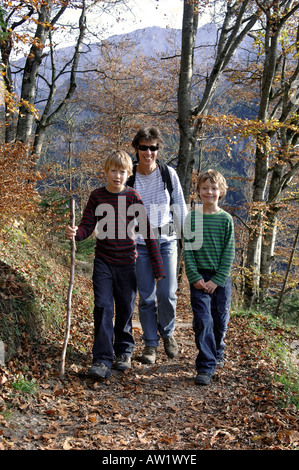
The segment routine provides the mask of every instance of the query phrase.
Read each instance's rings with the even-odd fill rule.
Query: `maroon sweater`
[[[76,235],[76,240],[81,241],[87,238],[96,230],[97,240],[95,250],[95,257],[100,257],[110,264],[117,265],[124,265],[134,263],[138,255],[134,238],[134,219],[141,221],[142,230],[147,232],[145,239],[152,265],[155,278],[165,277],[163,263],[157,243],[153,236],[143,203],[138,192],[134,188],[127,187],[120,193],[111,193],[104,187],[95,190],[91,193]],[[143,210],[138,212],[138,207]],[[136,204],[140,206],[131,207]]]

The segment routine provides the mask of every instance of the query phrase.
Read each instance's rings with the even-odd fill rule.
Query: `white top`
[[[172,206],[170,206],[170,195],[162,180],[162,176],[159,168],[157,167],[150,175],[143,175],[137,172],[135,178],[134,188],[138,191],[145,206],[152,228],[162,227],[166,226],[173,221],[173,212],[174,212],[181,228],[183,227],[185,218],[187,214],[187,210],[182,189],[176,172],[173,168],[168,167],[173,186],[172,201]],[[170,236],[162,231],[161,238],[161,242],[181,237],[181,231]],[[142,236],[136,234],[136,243],[144,243]]]

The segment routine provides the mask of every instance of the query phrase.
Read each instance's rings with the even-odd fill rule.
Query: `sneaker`
[[[176,341],[173,337],[169,337],[167,338],[163,338],[164,344],[164,348],[166,353],[169,358],[173,358],[177,356],[178,354],[178,346]]]
[[[156,354],[157,348],[150,346],[146,346],[143,351],[141,359],[141,362],[144,364],[154,364],[156,360]]]
[[[89,368],[88,375],[91,377],[95,379],[99,379],[108,378],[111,376],[111,371],[109,367],[105,364],[101,362],[97,361],[96,361],[90,369]]]
[[[210,384],[211,376],[205,373],[198,373],[196,377],[195,378],[195,384],[200,385],[208,385]]]
[[[128,369],[131,368],[131,357],[125,354],[118,356],[115,362],[114,367],[116,369],[120,371],[123,371]]]
[[[221,358],[221,360],[217,360],[217,366],[220,370],[221,369],[224,367],[224,362]]]

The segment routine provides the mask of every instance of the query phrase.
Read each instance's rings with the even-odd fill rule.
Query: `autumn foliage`
[[[0,44],[6,108],[3,114],[3,142],[0,149],[0,212],[2,225],[0,235],[0,339],[6,344],[7,366],[0,366],[0,450],[186,450],[282,450],[299,448],[297,396],[278,379],[283,376],[296,390],[292,368],[298,365],[298,338],[295,332],[272,324],[271,316],[258,314],[258,332],[252,330],[254,312],[233,312],[228,329],[225,368],[217,371],[211,387],[199,390],[194,383],[195,346],[188,286],[182,277],[178,297],[176,336],[179,344],[179,357],[171,362],[162,353],[153,367],[141,366],[142,334],[136,313],[134,324],[135,347],[132,370],[122,374],[114,373],[109,381],[94,383],[86,376],[92,345],[93,323],[92,312],[93,302],[92,283],[89,277],[81,274],[91,259],[80,260],[81,245],[77,252],[70,344],[64,382],[58,379],[65,321],[67,285],[69,278],[69,246],[64,237],[64,227],[68,222],[68,196],[76,195],[78,221],[90,191],[103,182],[102,161],[112,146],[122,146],[131,153],[131,137],[141,123],[155,123],[167,138],[162,157],[176,166],[182,183],[190,171],[190,203],[198,200],[194,189],[198,172],[210,165],[224,170],[233,191],[242,193],[242,201],[225,207],[235,218],[237,254],[232,276],[234,285],[234,308],[238,309],[244,297],[246,278],[252,280],[251,266],[247,267],[249,242],[258,234],[260,241],[259,266],[257,290],[265,313],[267,305],[276,306],[296,232],[298,216],[298,106],[293,107],[293,85],[298,84],[298,5],[294,7],[293,27],[282,30],[276,63],[274,53],[263,63],[272,45],[264,41],[274,38],[283,21],[291,16],[289,9],[281,19],[277,2],[242,1],[228,6],[216,55],[195,72],[188,108],[187,93],[181,95],[182,113],[178,112],[177,95],[181,51],[171,57],[147,58],[139,53],[124,65],[126,44],[101,44],[98,63],[92,64],[93,74],[76,76],[78,56],[85,32],[85,2],[5,0],[0,8]],[[83,9],[72,69],[63,89],[55,80],[50,84],[45,109],[36,111],[34,99],[43,70],[40,66],[46,56],[45,44],[54,53],[54,26],[69,4]],[[254,62],[247,64],[229,62],[232,50],[229,44],[238,45],[237,17],[248,31],[260,18],[253,47],[257,52]],[[23,72],[25,94],[19,97],[13,93],[10,66],[12,47],[17,52],[21,44],[30,49]],[[191,135],[183,131],[180,140],[188,145],[180,151],[179,126],[189,124],[197,156],[186,165]],[[290,299],[298,286],[298,257],[294,256],[291,273],[286,286]],[[1,325],[7,325],[7,337],[17,336],[14,355],[10,355]],[[44,328],[37,342],[31,331],[38,325],[29,325],[33,316]],[[255,109],[254,117],[241,118],[233,111]],[[276,360],[272,352],[279,352],[282,344],[286,345],[287,356]],[[263,183],[263,197],[252,197],[257,182]],[[256,115],[265,102],[271,103],[263,117]],[[30,385],[32,396],[22,394],[22,385]],[[206,2],[185,2],[187,6],[205,7]],[[36,168],[48,175],[40,185],[35,184],[41,177]],[[3,225],[12,228],[5,239]],[[26,34],[17,33],[17,25],[21,25]],[[268,93],[262,94],[266,83],[270,83]],[[181,73],[183,89],[188,81]],[[29,36],[34,24],[37,33]],[[272,69],[273,77],[267,78]]]
[[[0,210],[2,219],[10,219],[19,218],[34,212],[37,206],[38,198],[38,194],[36,188],[36,182],[39,177],[34,168],[34,161],[32,157],[28,155],[26,147],[19,142],[11,144],[3,144],[0,148]]]

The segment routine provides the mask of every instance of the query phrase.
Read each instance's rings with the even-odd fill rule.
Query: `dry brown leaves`
[[[180,349],[179,357],[172,361],[166,357],[163,348],[159,346],[157,363],[153,366],[143,366],[139,360],[143,345],[138,323],[134,323],[136,347],[131,370],[123,373],[114,371],[111,378],[102,382],[95,383],[86,376],[86,371],[90,364],[90,351],[93,329],[90,314],[85,313],[85,320],[81,322],[84,307],[82,301],[78,307],[79,314],[73,319],[73,334],[70,340],[72,351],[67,358],[65,382],[60,381],[59,376],[62,338],[52,339],[51,344],[30,345],[26,340],[18,357],[9,364],[9,369],[0,369],[1,400],[0,405],[0,449],[5,450],[174,450],[194,451],[199,450],[281,450],[294,449],[299,446],[298,415],[295,406],[281,407],[284,392],[282,385],[275,381],[274,376],[277,366],[265,357],[263,339],[254,335],[247,327],[246,318],[232,317],[227,337],[227,357],[226,366],[216,374],[211,385],[205,388],[194,385],[194,364],[196,352],[191,324],[188,292],[182,290],[179,294],[178,317],[176,335]],[[37,395],[32,397],[13,391],[11,385],[12,377],[26,369],[26,377],[36,381],[40,387]]]
[[[28,149],[20,142],[0,145],[0,157],[1,161],[0,170],[0,208],[2,216],[2,221],[14,217],[19,218],[29,213],[33,213],[37,208],[38,195],[35,188],[35,182],[40,179],[40,175],[34,171],[34,159],[28,156]]]

